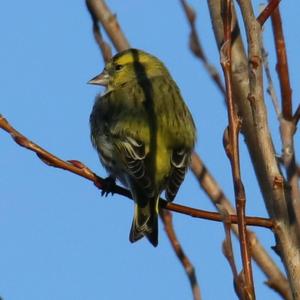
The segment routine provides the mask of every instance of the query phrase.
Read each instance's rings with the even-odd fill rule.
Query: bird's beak
[[[101,85],[107,87],[107,86],[109,82],[109,75],[106,70],[102,70],[104,71],[87,82],[88,84]]]

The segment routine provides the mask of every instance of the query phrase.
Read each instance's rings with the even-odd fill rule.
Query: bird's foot
[[[114,192],[115,183],[116,179],[114,177],[110,176],[109,176],[103,180],[103,184],[101,194],[101,196],[103,196],[107,197],[109,194],[110,192],[113,196]]]

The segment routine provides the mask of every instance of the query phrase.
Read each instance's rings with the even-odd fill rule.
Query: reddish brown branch
[[[85,178],[91,181],[100,189],[107,189],[106,182],[103,178],[98,176],[82,163],[78,161],[74,160],[65,161],[55,156],[38,145],[31,141],[11,126],[11,124],[0,114],[0,128],[9,133],[16,143],[25,148],[36,153],[39,158],[45,163],[50,166],[65,170]],[[168,202],[160,198],[160,207],[197,218],[201,218],[221,222],[222,218],[218,213],[206,211]],[[251,225],[269,228],[273,228],[273,224],[271,220],[263,218],[253,217],[247,217],[248,225]],[[131,193],[126,189],[115,184],[110,191],[110,192],[124,196],[131,199]],[[232,223],[237,223],[237,216],[231,214],[230,218]]]
[[[231,164],[235,195],[236,208],[238,220],[238,225],[240,241],[240,247],[242,259],[244,284],[242,286],[243,294],[246,299],[254,299],[255,297],[252,271],[250,249],[247,237],[247,233],[245,217],[245,212],[246,200],[244,188],[242,181],[240,172],[239,149],[238,138],[240,127],[240,122],[234,104],[232,87],[231,62],[231,39],[232,5],[231,0],[225,0],[224,3],[223,19],[224,33],[224,43],[221,50],[221,63],[225,78],[228,119],[229,124],[228,127],[228,142],[225,148]]]
[[[196,20],[196,14],[192,7],[184,0],[180,0],[187,19],[190,25],[190,30],[191,28],[189,43],[192,53],[202,61],[204,67],[223,95],[225,95],[225,89],[220,76],[218,72],[214,66],[209,62],[207,57],[204,52],[202,45],[199,38],[195,24]]]
[[[163,222],[166,233],[170,241],[172,247],[183,267],[186,273],[190,283],[192,289],[193,297],[194,300],[200,300],[201,298],[200,293],[200,289],[198,284],[195,270],[192,264],[189,259],[186,255],[175,233],[172,221],[172,214],[170,211],[164,210],[160,210],[160,215]]]
[[[257,20],[262,27],[263,25],[267,19],[271,16],[274,11],[278,6],[281,0],[270,0],[268,4],[260,14],[257,18]]]
[[[286,50],[285,42],[282,25],[281,17],[279,7],[274,10],[272,16],[271,16],[273,32],[277,58],[277,66],[276,66],[279,78],[282,102],[282,114],[284,119],[288,120],[292,120],[292,92],[290,84],[288,65]]]

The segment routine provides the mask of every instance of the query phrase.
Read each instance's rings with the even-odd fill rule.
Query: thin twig
[[[107,182],[102,178],[98,176],[82,163],[76,160],[71,160],[65,161],[55,156],[30,140],[15,129],[12,126],[1,114],[0,117],[0,128],[9,133],[16,143],[25,148],[36,153],[39,158],[45,163],[50,166],[65,170],[78,175],[92,181],[100,190],[107,189]],[[160,198],[160,207],[179,213],[191,216],[191,217],[200,218],[221,222],[222,218],[218,213],[206,211],[168,202]],[[254,217],[247,217],[248,225],[251,225],[269,228],[273,228],[273,222],[269,219]],[[118,185],[113,185],[110,192],[124,196],[128,198],[132,199],[131,194],[128,190]],[[232,223],[237,223],[237,216],[231,214],[230,218]]]
[[[196,20],[196,14],[192,7],[185,1],[187,0],[180,0],[187,19],[190,25],[191,32],[190,33],[189,43],[192,53],[202,61],[204,67],[215,83],[219,89],[221,93],[225,96],[225,90],[224,85],[222,82],[221,77],[217,70],[209,61],[206,55],[205,54],[201,43],[199,37],[195,24]]]
[[[278,121],[281,117],[281,113],[279,103],[275,90],[269,66],[268,59],[268,54],[265,49],[266,48],[262,47],[262,54],[264,66],[265,73],[267,78],[268,84],[267,90],[271,98]]]
[[[299,123],[300,117],[300,104],[299,104],[294,114],[293,119],[293,121],[296,128],[297,126],[298,121]]]
[[[127,50],[130,46],[125,36],[122,32],[119,24],[117,21],[116,15],[112,14],[106,4],[104,0],[86,0],[86,2],[90,12],[92,12],[94,18],[95,18],[101,23],[115,48],[119,51]]]
[[[257,18],[257,20],[262,27],[263,25],[267,19],[271,16],[274,11],[278,6],[281,0],[270,0],[268,4],[260,14]]]
[[[106,42],[104,40],[102,36],[98,22],[98,21],[93,10],[94,9],[91,9],[89,2],[86,2],[87,7],[92,19],[93,23],[93,32],[95,40],[98,45],[105,63],[106,61],[107,63],[112,56],[112,53],[110,45]]]
[[[232,273],[234,281],[234,285],[235,291],[239,298],[242,299],[243,291],[242,286],[243,286],[239,281],[238,273],[235,261],[233,250],[231,234],[231,229],[232,225],[230,221],[229,214],[227,210],[224,206],[220,206],[222,207],[219,207],[221,215],[223,216],[223,222],[225,233],[225,239],[223,242],[222,247],[222,251],[230,266]]]
[[[244,188],[241,177],[240,169],[238,136],[240,128],[240,122],[234,105],[232,88],[231,65],[231,38],[232,4],[231,0],[225,0],[224,3],[223,24],[224,28],[224,43],[221,50],[221,63],[224,74],[226,87],[226,94],[228,117],[228,143],[226,146],[228,156],[231,164],[234,186],[236,207],[238,219],[238,225],[240,241],[240,247],[242,259],[244,284],[242,285],[242,289],[245,299],[255,299],[250,250],[247,235],[245,216],[245,212],[246,200]]]
[[[168,237],[172,247],[183,267],[186,273],[190,283],[192,289],[193,297],[194,300],[200,300],[201,298],[200,294],[200,290],[197,279],[195,269],[189,259],[186,255],[177,237],[173,226],[172,217],[172,213],[169,211],[163,209],[161,210],[160,211],[160,215],[162,220],[164,224],[165,231]]]
[[[280,129],[282,144],[282,159],[286,170],[287,178],[287,182],[290,192],[289,203],[290,207],[294,212],[296,224],[298,225],[298,229],[300,232],[300,200],[299,179],[297,173],[297,169],[294,142],[294,134],[296,130],[293,114],[292,103],[292,90],[290,84],[288,63],[285,43],[280,12],[279,7],[273,11],[272,18],[271,18],[277,58],[277,69],[279,80],[281,93],[282,113],[282,117],[280,120]]]
[[[273,32],[276,51],[277,59],[277,64],[276,68],[278,73],[280,85],[281,92],[282,106],[282,114],[284,119],[288,120],[292,120],[292,92],[290,84],[288,65],[286,50],[285,42],[282,25],[281,17],[279,7],[274,10],[272,16],[271,16]]]

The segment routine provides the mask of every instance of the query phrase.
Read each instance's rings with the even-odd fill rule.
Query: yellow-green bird
[[[173,200],[183,180],[190,163],[191,154],[194,148],[196,131],[192,116],[183,100],[178,88],[165,66],[158,58],[143,51],[135,49],[129,49],[115,55],[106,65],[102,73],[88,82],[92,84],[102,85],[106,87],[104,94],[97,96],[90,118],[92,143],[98,152],[101,162],[108,172],[111,178],[118,179],[130,190],[135,203],[134,217],[129,237],[130,241],[134,242],[145,236],[156,247],[158,243],[158,204],[160,195],[164,190],[167,201]]]

